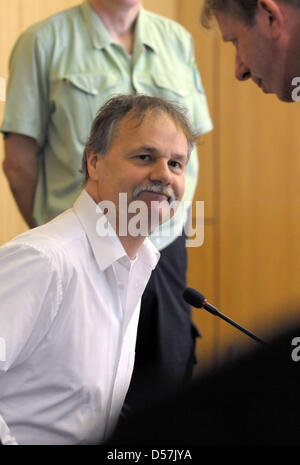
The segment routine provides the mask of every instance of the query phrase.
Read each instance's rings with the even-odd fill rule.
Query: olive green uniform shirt
[[[11,54],[7,102],[1,131],[26,135],[35,139],[39,146],[39,176],[34,205],[34,217],[38,224],[45,223],[63,211],[72,206],[81,189],[82,176],[79,171],[84,147],[87,140],[92,122],[99,108],[112,96],[118,94],[140,93],[166,98],[186,107],[194,128],[201,133],[211,130],[212,126],[200,77],[195,64],[192,39],[190,34],[176,22],[141,9],[136,22],[133,56],[129,56],[124,48],[114,42],[105,26],[86,0],[83,4],[64,11],[32,26],[20,36]],[[178,214],[172,221],[171,233],[155,233],[151,239],[160,250],[173,241],[182,228],[185,216]],[[192,200],[197,182],[198,168],[197,153],[194,149],[186,171],[186,192],[183,200]]]

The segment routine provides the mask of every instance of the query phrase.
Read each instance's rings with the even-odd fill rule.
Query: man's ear
[[[100,156],[96,153],[91,151],[92,152],[87,153],[86,157],[87,161],[87,169],[89,174],[89,178],[94,181],[98,180],[97,164],[99,157]]]
[[[259,22],[259,18],[263,23],[264,27],[266,27],[272,39],[277,40],[281,34],[284,21],[284,17],[282,9],[274,0],[258,0],[258,6],[257,19]]]

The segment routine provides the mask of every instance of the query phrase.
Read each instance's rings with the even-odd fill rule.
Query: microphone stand
[[[254,334],[231,319],[225,315],[223,314],[216,308],[207,302],[205,302],[203,306],[204,310],[205,309],[212,314],[217,316],[224,320],[244,333],[256,341],[262,344],[267,344],[262,340]]]

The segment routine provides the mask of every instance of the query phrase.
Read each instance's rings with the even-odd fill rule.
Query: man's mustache
[[[139,195],[140,193],[145,192],[151,192],[164,195],[166,196],[169,204],[170,204],[174,201],[177,200],[175,193],[172,187],[164,185],[156,184],[152,184],[154,185],[140,185],[135,188],[133,192],[133,199],[136,199]]]

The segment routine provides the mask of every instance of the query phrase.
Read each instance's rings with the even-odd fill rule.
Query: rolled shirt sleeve
[[[47,55],[39,36],[35,34],[35,27],[33,26],[20,36],[15,45],[10,56],[9,69],[9,73],[10,77],[8,82],[5,118],[1,129],[3,133],[13,132],[31,137],[37,141],[39,147],[43,147],[47,138],[48,112],[48,60]]]

